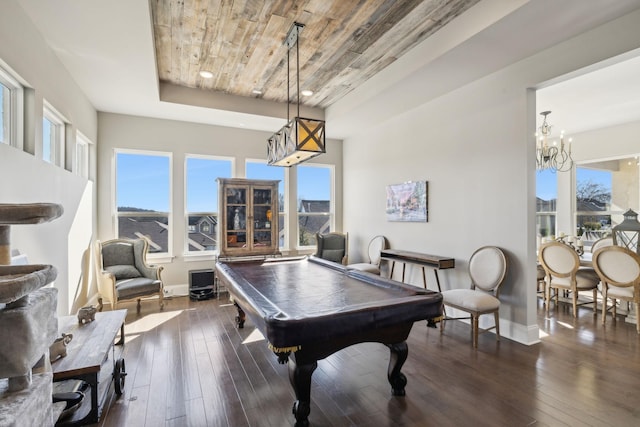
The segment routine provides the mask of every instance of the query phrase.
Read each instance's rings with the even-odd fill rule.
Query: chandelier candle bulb
[[[564,130],[560,133],[559,142],[555,139],[551,139],[551,132],[552,126],[547,123],[547,117],[552,111],[545,111],[540,114],[544,117],[543,122],[539,129],[539,133],[536,131],[536,137],[539,137],[539,141],[536,145],[536,169],[540,171],[549,169],[553,172],[559,171],[564,172],[571,170],[573,166],[573,160],[571,157],[571,138],[569,138],[566,145],[564,140],[565,134]]]

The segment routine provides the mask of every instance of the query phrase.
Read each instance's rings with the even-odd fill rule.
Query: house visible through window
[[[117,237],[122,238],[146,238],[149,242],[149,256],[170,255],[172,237],[171,228],[171,170],[172,158],[170,153],[148,152],[117,150],[115,156],[116,197]]]
[[[334,226],[333,183],[333,166],[309,165],[297,165],[298,181],[297,193],[298,201],[298,246],[303,247],[316,246],[315,233],[326,233],[332,231]]]
[[[186,252],[193,254],[208,251],[214,251],[218,249],[217,240],[218,208],[218,177],[230,178],[233,164],[231,159],[191,155],[187,155],[185,161],[185,198],[187,230],[186,235]]]

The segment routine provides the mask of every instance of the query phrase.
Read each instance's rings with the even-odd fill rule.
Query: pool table
[[[217,278],[226,286],[238,309],[237,324],[242,329],[247,317],[264,336],[281,363],[288,363],[289,377],[296,396],[293,408],[297,426],[307,426],[310,409],[311,374],[317,367],[317,361],[351,345],[364,342],[378,342],[390,347],[390,359],[387,375],[394,395],[401,396],[405,394],[406,377],[400,372],[408,354],[406,340],[415,321],[439,319],[443,312],[441,293],[404,284],[361,271],[348,270],[342,265],[311,256],[293,259],[276,258],[263,260],[220,259],[216,264]]]

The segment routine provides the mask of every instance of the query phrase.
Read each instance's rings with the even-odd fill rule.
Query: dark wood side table
[[[425,267],[433,268],[437,284],[438,291],[441,292],[441,287],[438,275],[438,270],[443,269],[455,268],[455,259],[436,255],[432,255],[402,250],[386,249],[381,251],[381,259],[383,259],[391,262],[390,278],[392,278],[396,260],[397,262],[403,263],[402,278],[402,282],[404,282],[405,270],[406,264],[409,263],[419,265],[422,267],[422,272],[424,288],[427,288],[426,276],[425,271]]]
[[[84,324],[79,323],[77,316],[67,316],[59,318],[59,333],[73,334],[73,338],[67,347],[67,355],[57,360],[52,363],[53,377],[53,382],[71,379],[77,379],[85,381],[90,386],[90,400],[86,397],[79,409],[68,418],[60,421],[57,425],[81,425],[97,423],[100,419],[104,404],[109,394],[111,382],[119,381],[121,377],[123,382],[115,385],[116,391],[121,390],[120,386],[124,384],[124,359],[117,359],[114,345],[124,345],[124,325],[127,309],[96,313],[95,320]],[[118,332],[120,332],[119,340],[115,342]]]

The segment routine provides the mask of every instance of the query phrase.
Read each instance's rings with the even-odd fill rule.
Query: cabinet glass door
[[[227,245],[229,248],[238,247],[246,247],[247,241],[247,232],[246,228],[247,222],[247,200],[245,188],[226,188],[226,219],[227,217],[226,232]]]
[[[271,210],[271,206],[273,194],[271,188],[253,188],[253,196],[252,201],[254,228],[254,237],[253,242],[254,246],[270,246],[272,243],[272,233],[271,229],[272,223],[272,218],[273,214]]]

